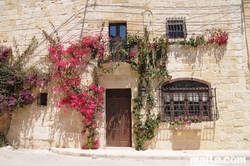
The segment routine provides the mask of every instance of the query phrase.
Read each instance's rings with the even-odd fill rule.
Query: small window
[[[109,24],[109,28],[110,46],[110,50],[112,54],[112,61],[124,61],[126,57],[125,56],[125,55],[121,53],[122,52],[118,50],[125,49],[125,44],[127,29],[126,23],[111,23]]]
[[[211,86],[205,82],[196,80],[177,80],[175,81],[168,82],[162,85],[162,111],[164,120],[173,121],[175,117],[182,116],[194,116],[196,115],[202,117],[202,120],[208,120],[206,121],[214,120],[218,119],[217,107],[213,108],[216,104],[215,96],[212,95],[217,93],[211,93],[216,90],[209,87]]]
[[[39,97],[38,98],[38,105],[43,106],[47,106],[47,99],[48,93],[40,93]]]
[[[186,38],[187,33],[186,30],[186,25],[185,18],[168,18],[166,21],[166,25],[167,35],[169,39],[173,39]]]

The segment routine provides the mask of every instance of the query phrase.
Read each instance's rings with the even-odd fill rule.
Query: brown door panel
[[[131,147],[131,98],[107,98],[106,101],[106,132],[107,146],[129,147]]]
[[[107,134],[107,144],[109,141],[109,145],[111,141],[116,142],[118,142],[119,138],[117,133],[119,129],[118,119],[119,117],[118,107],[118,103],[116,102],[112,99],[107,99],[106,118],[107,126],[106,130]]]
[[[120,136],[120,141],[130,141],[131,129],[130,130],[131,126],[131,112],[130,99],[120,99],[119,107],[120,105],[119,114],[119,126],[120,130],[121,130],[119,134]]]

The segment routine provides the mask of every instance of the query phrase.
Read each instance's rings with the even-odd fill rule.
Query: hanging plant
[[[192,36],[190,38],[175,42],[170,43],[173,44],[175,44],[183,46],[186,46],[195,47],[195,48],[199,46],[203,46],[207,44],[207,42],[204,35],[198,35],[192,34]]]
[[[187,39],[175,41],[169,42],[169,45],[176,45],[185,46],[196,47],[194,48],[201,46],[205,46],[211,44],[215,44],[222,45],[227,44],[227,42],[229,38],[229,36],[227,32],[220,29],[213,28],[212,30],[206,30],[206,34],[196,35],[194,33]]]
[[[219,45],[227,44],[227,43],[229,36],[227,32],[220,29],[213,29],[211,30],[207,30],[209,34],[208,37],[208,43],[212,44],[215,43]]]

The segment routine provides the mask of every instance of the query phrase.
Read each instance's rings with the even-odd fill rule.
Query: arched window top
[[[169,82],[165,82],[162,86],[163,89],[176,88],[183,88],[181,89],[190,88],[210,88],[210,84],[204,81],[203,81],[196,79],[187,79],[183,78],[185,79],[176,79]]]

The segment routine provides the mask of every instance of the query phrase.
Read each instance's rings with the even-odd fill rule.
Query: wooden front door
[[[129,89],[117,89],[115,90],[107,90],[106,95],[106,137],[107,141],[106,144],[107,146],[126,147],[131,147],[131,90]]]

